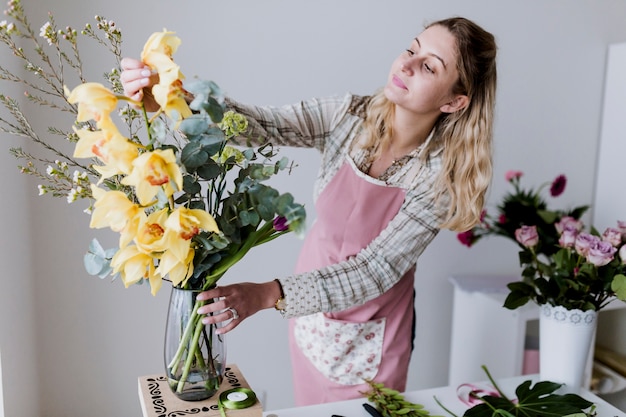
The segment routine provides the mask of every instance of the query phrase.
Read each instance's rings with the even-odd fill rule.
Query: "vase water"
[[[186,290],[173,287],[170,297],[165,336],[164,351],[165,368],[170,388],[177,397],[186,401],[200,401],[211,397],[218,391],[224,375],[226,364],[226,353],[224,335],[215,334],[216,325],[203,325],[201,321],[202,315],[197,314],[197,309],[206,302],[195,300],[200,291]]]

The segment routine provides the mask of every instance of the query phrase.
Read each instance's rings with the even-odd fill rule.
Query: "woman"
[[[245,115],[249,121],[248,135],[265,138],[277,145],[317,148],[323,156],[314,194],[318,218],[307,235],[293,275],[262,283],[237,283],[204,292],[199,298],[221,298],[202,308],[205,323],[226,322],[222,330],[227,332],[261,309],[276,308],[290,320],[290,340],[297,406],[361,397],[366,388],[363,378],[373,379],[401,392],[405,390],[414,329],[414,276],[417,259],[441,228],[466,231],[479,221],[492,172],[491,151],[492,129],[496,84],[496,44],[493,36],[466,18],[452,18],[430,24],[393,63],[385,87],[369,98],[352,95],[315,99],[282,108],[249,106],[227,99],[227,107]],[[138,101],[143,99],[148,111],[157,107],[145,89],[151,85],[150,69],[137,60],[124,59],[122,79],[126,95]]]

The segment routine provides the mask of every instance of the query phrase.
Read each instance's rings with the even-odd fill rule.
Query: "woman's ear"
[[[446,113],[453,113],[457,111],[461,110],[466,107],[469,103],[469,97],[465,95],[456,95],[455,98],[440,107],[441,112]]]

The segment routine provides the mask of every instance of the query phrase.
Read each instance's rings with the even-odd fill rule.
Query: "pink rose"
[[[579,230],[573,225],[569,223],[561,233],[559,240],[559,246],[564,247],[574,247],[577,235],[578,237]]]
[[[517,241],[524,247],[531,248],[537,245],[539,239],[537,231],[536,226],[525,226],[525,225],[515,230],[515,237]]]
[[[617,247],[621,244],[622,238],[622,234],[620,230],[616,228],[612,228],[610,227],[606,229],[602,235],[602,240],[607,242],[611,244],[612,246]]]
[[[555,227],[557,231],[560,235],[563,231],[569,226],[575,227],[576,231],[581,231],[583,227],[583,223],[581,221],[574,218],[570,216],[564,216],[558,221],[560,222],[555,223]]]
[[[522,175],[523,177],[523,173],[522,171],[510,170],[505,173],[505,177],[506,181],[510,182],[515,179],[519,179]]]
[[[625,239],[626,239],[626,221],[617,221],[618,227],[622,234],[622,238]]]
[[[588,253],[586,257],[587,261],[594,265],[598,267],[603,266],[607,264],[613,260],[615,252],[618,250],[608,242],[604,241],[598,241],[590,247]]]
[[[577,237],[575,243],[575,248],[577,253],[585,258],[591,246],[600,241],[600,238],[594,235],[587,233],[580,233]]]
[[[623,264],[626,264],[626,245],[623,245],[619,250],[619,251],[618,255],[621,260],[622,265]]]

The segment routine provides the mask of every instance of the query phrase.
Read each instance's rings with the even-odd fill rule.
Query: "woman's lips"
[[[407,88],[403,81],[398,77],[394,75],[392,78],[392,83],[398,87],[406,90]]]

